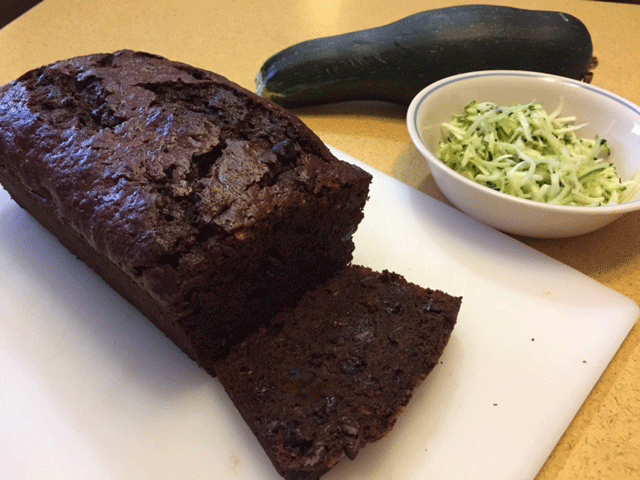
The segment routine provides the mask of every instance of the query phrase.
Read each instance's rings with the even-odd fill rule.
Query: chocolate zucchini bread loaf
[[[230,355],[216,364],[218,376],[233,402],[264,448],[279,473],[289,480],[317,479],[345,456],[353,459],[363,446],[384,436],[393,426],[397,416],[409,400],[413,390],[435,366],[445,347],[456,322],[462,299],[437,291],[425,289],[408,282],[399,275],[387,272],[377,273],[363,267],[347,266],[327,282],[306,294],[296,306],[282,311],[268,324],[262,327],[232,349]]]
[[[64,244],[166,333],[182,350],[213,374],[212,363],[262,322],[313,286],[350,262],[353,246],[351,237],[362,217],[371,175],[334,157],[317,137],[296,117],[216,74],[145,53],[122,51],[70,59],[33,70],[0,89],[0,181],[16,202],[33,215]]]

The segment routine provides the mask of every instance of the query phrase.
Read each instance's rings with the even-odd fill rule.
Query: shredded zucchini
[[[617,204],[630,199],[640,187],[640,174],[630,181],[622,182],[617,174],[614,165],[606,160],[610,154],[610,148],[606,140],[598,137],[594,139],[579,138],[576,132],[585,125],[575,125],[575,117],[560,117],[562,103],[549,115],[540,103],[502,107],[493,103],[473,101],[465,107],[464,114],[457,115],[449,122],[442,123],[444,140],[440,144],[440,159],[451,168],[472,180],[495,190],[523,198],[552,204],[582,206],[595,206]]]

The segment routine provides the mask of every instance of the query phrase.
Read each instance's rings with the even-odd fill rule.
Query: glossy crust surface
[[[332,156],[323,143],[295,116],[214,73],[141,52],[123,51],[68,59],[31,71],[0,89],[0,182],[13,198],[175,341],[185,352],[211,372],[211,362],[276,311],[349,262],[353,248],[352,235],[363,215],[371,175]]]

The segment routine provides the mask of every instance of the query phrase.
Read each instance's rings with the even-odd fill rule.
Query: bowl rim
[[[540,72],[513,70],[482,70],[459,74],[447,77],[428,85],[415,95],[409,105],[406,116],[407,127],[412,141],[421,154],[426,157],[430,164],[430,169],[434,166],[444,173],[452,177],[478,192],[506,201],[514,202],[530,208],[548,211],[557,211],[565,214],[569,213],[597,215],[625,213],[640,209],[640,197],[630,201],[618,204],[597,206],[580,206],[558,205],[526,199],[491,189],[472,180],[457,172],[443,163],[424,143],[418,124],[418,112],[421,106],[431,94],[454,84],[483,77],[518,77],[537,78],[548,82],[572,85],[598,95],[604,96],[630,110],[640,118],[640,107],[632,102],[612,92],[585,82],[561,76]]]

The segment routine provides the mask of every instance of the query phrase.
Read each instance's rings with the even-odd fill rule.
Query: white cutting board
[[[322,480],[533,479],[638,317],[637,304],[575,271],[374,170],[374,178],[364,220],[356,235],[355,262],[379,269],[385,268],[401,273],[415,283],[464,297],[457,325],[441,362],[417,391],[392,432],[385,439],[364,449],[355,461],[344,460]],[[0,478],[25,480],[136,479],[278,480],[278,475],[216,380],[204,373],[148,322],[0,191]],[[338,151],[340,157],[361,164]]]

